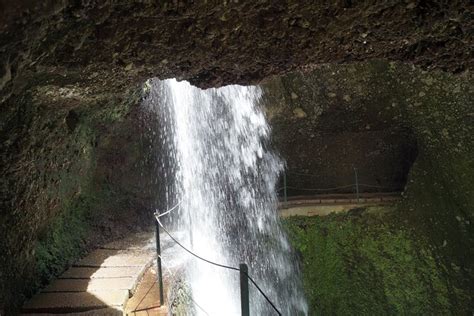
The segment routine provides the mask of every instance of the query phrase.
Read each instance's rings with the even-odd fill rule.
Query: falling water
[[[236,267],[241,263],[248,263],[250,273],[284,315],[306,314],[307,310],[292,252],[278,219],[275,187],[283,163],[267,147],[270,131],[263,114],[258,105],[262,95],[262,89],[254,86],[247,87],[234,85],[215,89],[201,90],[184,81],[151,79],[147,83],[148,94],[144,102],[158,115],[161,143],[160,153],[166,152],[166,157],[162,158],[161,178],[168,182],[164,198],[168,208],[180,202],[180,207],[170,214],[171,218],[167,225],[183,235],[181,242],[200,256],[218,263]],[[223,269],[191,257],[187,263],[186,277],[190,285],[193,299],[201,307],[195,310],[197,314],[224,315],[240,315],[239,272]],[[252,315],[273,315],[274,311],[259,292],[250,284],[251,310]]]

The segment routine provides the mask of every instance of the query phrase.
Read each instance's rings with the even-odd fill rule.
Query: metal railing
[[[162,306],[164,299],[163,277],[161,249],[160,232],[160,228],[169,236],[172,241],[194,257],[209,264],[231,270],[238,271],[240,275],[241,312],[243,316],[250,316],[249,291],[249,281],[251,282],[278,315],[282,315],[280,311],[260,287],[257,283],[249,274],[247,264],[241,263],[238,268],[214,262],[198,255],[180,243],[164,226],[160,221],[160,217],[166,215],[179,208],[183,200],[180,200],[177,204],[165,212],[161,213],[155,212],[156,241],[157,259],[158,278],[160,301],[160,306]]]
[[[341,189],[354,188],[355,193],[357,202],[360,202],[360,187],[364,187],[384,189],[391,189],[393,188],[375,185],[360,183],[359,180],[358,171],[356,167],[353,167],[354,173],[354,182],[350,184],[340,186],[324,188],[304,188],[288,185],[287,175],[295,175],[300,176],[313,177],[317,178],[317,175],[297,172],[284,171],[282,176],[283,178],[283,186],[277,189],[277,193],[283,191],[283,198],[284,202],[288,202],[288,188],[297,191],[303,191],[324,192],[340,190]]]
[[[172,241],[184,250],[196,258],[207,263],[223,268],[240,272],[240,278],[241,310],[243,316],[250,316],[249,297],[249,280],[253,284],[278,315],[282,315],[280,311],[259,286],[253,278],[249,274],[247,264],[241,263],[238,268],[217,263],[202,257],[190,250],[179,242],[164,226],[160,220],[161,217],[169,214],[180,207],[183,200],[180,200],[178,203],[163,213],[155,212],[156,242],[158,275],[160,306],[164,303],[163,275],[162,266],[161,246],[160,237],[160,228],[170,237]],[[287,185],[287,174],[312,177],[318,177],[317,175],[295,172],[283,172],[283,186],[276,191],[283,190],[284,200],[286,203],[288,199],[288,189],[304,191],[317,191],[322,192],[354,187],[358,203],[360,200],[360,192],[359,188],[362,186],[387,189],[388,187],[359,183],[357,168],[353,167],[354,173],[354,183],[337,187],[327,188],[300,188]]]

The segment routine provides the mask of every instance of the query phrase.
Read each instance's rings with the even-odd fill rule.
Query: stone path
[[[156,270],[151,266],[156,256],[154,244],[154,232],[136,234],[124,239],[107,244],[91,253],[80,260],[30,300],[23,306],[22,313],[26,315],[104,315],[167,315],[165,304],[160,308],[158,286],[156,280]],[[392,203],[400,198],[399,193],[378,195],[363,196],[357,201],[352,196],[336,195],[325,195],[301,198],[280,203],[279,214],[283,217],[297,215],[309,216],[320,215],[326,215],[332,212],[341,212],[362,206]],[[177,248],[167,238],[163,238],[165,264],[172,268],[182,263],[173,261],[177,256]],[[165,277],[165,286],[167,281]]]
[[[157,274],[155,265],[152,265],[145,273],[138,285],[135,293],[133,296],[128,302],[125,308],[126,315],[131,316],[165,316],[169,314],[166,306],[160,306],[159,301],[159,288],[157,280]],[[167,279],[165,276],[165,284],[164,288],[168,288],[166,284]]]
[[[156,256],[153,233],[140,233],[124,239],[107,244],[91,253],[79,261],[25,304],[22,310],[23,314],[52,314],[101,315],[124,315],[125,307],[130,297],[133,297],[138,284],[145,272],[150,266]]]
[[[347,212],[348,211],[360,207],[376,205],[384,205],[396,203],[401,198],[400,193],[396,192],[395,193],[375,194],[362,194],[358,200],[352,196],[345,194],[322,195],[310,197],[298,197],[286,202],[280,202],[278,212],[281,217],[298,216],[324,216],[333,213]]]

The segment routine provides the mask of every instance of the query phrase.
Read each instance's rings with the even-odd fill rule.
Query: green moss
[[[60,274],[75,260],[82,255],[86,248],[86,240],[92,229],[90,218],[98,198],[92,187],[93,173],[96,166],[96,159],[93,146],[91,144],[95,137],[93,130],[88,124],[80,124],[68,138],[68,143],[61,147],[70,149],[62,152],[60,158],[66,161],[74,159],[67,169],[63,168],[54,172],[43,172],[42,176],[46,179],[45,183],[53,183],[53,180],[57,180],[60,186],[47,186],[44,193],[51,199],[55,199],[59,202],[55,206],[54,215],[42,227],[38,234],[33,251],[35,264],[32,273],[32,283],[27,289],[26,295],[33,293],[38,287],[44,286],[52,278]],[[58,150],[52,154],[59,156]]]
[[[125,119],[138,99],[135,94],[112,97],[104,96],[92,99],[88,98],[65,102],[54,88],[45,87],[46,91],[32,92],[35,96],[24,97],[22,110],[0,122],[3,131],[4,126],[13,131],[2,143],[10,146],[9,155],[0,157],[5,164],[8,183],[1,183],[11,192],[5,213],[1,212],[0,246],[5,252],[0,258],[0,313],[4,309],[7,314],[16,314],[22,303],[52,278],[60,274],[88,250],[122,233],[131,225],[136,225],[137,219],[129,220],[122,226],[116,222],[125,222],[123,214],[139,209],[134,192],[129,192],[127,183],[120,182],[121,177],[133,180],[130,160],[116,159],[118,147],[127,156],[128,150],[133,148],[133,156],[140,156],[135,148],[136,137],[125,143],[122,136],[120,143],[107,141],[119,131],[125,135],[130,132],[132,123]],[[72,124],[68,124],[68,118],[73,111],[75,120]],[[54,98],[42,98],[52,94]]]
[[[382,284],[385,303],[380,305],[386,313],[471,314],[474,309],[474,225],[474,139],[473,108],[474,92],[471,73],[453,74],[435,71],[427,72],[402,64],[383,61],[373,61],[357,64],[321,67],[312,73],[290,75],[280,81],[284,91],[289,91],[283,101],[276,99],[270,113],[276,122],[286,121],[284,107],[300,107],[309,114],[315,105],[335,109],[346,101],[354,110],[354,119],[368,109],[361,121],[351,125],[337,121],[329,125],[332,132],[340,133],[342,128],[349,126],[355,130],[370,123],[372,129],[384,128],[373,123],[378,121],[389,122],[400,128],[407,129],[416,141],[418,154],[408,176],[408,182],[404,188],[404,199],[394,212],[382,220],[386,228],[370,219],[366,233],[362,229],[370,217],[365,214],[364,219],[329,217],[311,225],[314,234],[305,231],[301,238],[305,241],[301,251],[316,243],[312,260],[324,268],[318,269],[306,266],[306,278],[313,275],[325,290],[317,293],[318,299],[333,297],[339,302],[342,296],[347,303],[341,303],[347,310],[333,310],[329,301],[313,302],[321,313],[344,312],[351,309],[347,305],[357,306],[357,311],[364,313],[368,294],[374,301],[366,305],[375,306],[377,301],[383,302],[366,286],[349,285],[353,280],[348,277],[360,274],[370,279],[370,284]],[[357,263],[356,271],[350,270],[343,258],[356,262],[359,257],[364,264]],[[325,275],[333,272],[329,267],[345,272],[347,277]],[[290,163],[307,153],[304,149],[296,151],[298,157],[291,156]],[[335,282],[345,283],[344,289],[331,287]],[[342,295],[351,292],[357,297],[356,301]],[[312,121],[303,127],[309,131],[316,124]],[[381,309],[370,309],[370,313],[380,313]],[[289,92],[295,92],[298,97],[292,99]],[[330,178],[336,178],[337,172],[330,172]],[[336,229],[333,221],[339,221],[340,228]],[[364,271],[375,271],[368,277]],[[316,253],[323,254],[324,259],[318,258]],[[346,240],[355,240],[352,246]],[[404,268],[398,271],[393,265]],[[354,282],[364,283],[355,277]],[[381,253],[389,259],[386,263]]]
[[[36,272],[38,276],[39,285],[44,285],[53,277],[61,273],[69,265],[83,253],[85,249],[84,241],[91,229],[90,224],[87,219],[90,208],[91,201],[82,198],[78,198],[65,208],[65,211],[60,213],[50,225],[45,233],[38,239],[35,250]]]
[[[305,289],[313,315],[355,315],[406,314],[450,314],[459,308],[453,306],[449,298],[449,287],[443,272],[437,264],[430,246],[425,241],[406,229],[394,227],[392,215],[374,212],[366,212],[360,217],[342,214],[323,217],[295,217],[284,220],[291,242],[301,257]]]

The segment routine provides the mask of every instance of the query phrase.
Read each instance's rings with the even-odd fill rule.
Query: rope
[[[170,213],[181,205],[183,198],[171,208],[165,212],[160,214],[157,208],[154,215],[158,223],[168,236],[178,245],[184,250],[193,256],[205,262],[215,266],[231,270],[238,271],[246,276],[252,283],[262,295],[275,311],[277,314],[281,316],[282,314],[275,305],[268,297],[251,276],[247,272],[242,271],[238,268],[217,263],[204,258],[196,254],[187,248],[183,245],[175,238],[168,231],[160,221],[160,217],[161,217]],[[327,191],[351,187],[355,186],[355,184],[351,184],[349,185],[341,186],[330,188],[319,189],[315,188],[299,188],[290,186],[286,186],[286,188],[297,190],[310,191]],[[287,172],[287,174],[302,175],[304,176],[317,177],[316,175],[293,172]],[[196,305],[199,308],[207,315],[209,315],[191,296],[190,298]],[[361,184],[359,182],[359,186],[375,187],[380,188],[388,188],[384,187],[375,185]],[[174,275],[168,267],[167,268],[174,280]],[[285,186],[276,190],[279,191],[285,189]]]
[[[155,216],[160,217],[161,217],[168,214],[178,207],[182,203],[183,199],[182,198],[179,202],[167,211],[161,214],[159,214],[158,208],[157,210],[156,208]],[[158,213],[159,215],[157,215]]]
[[[363,186],[370,187],[380,188],[389,189],[389,187],[385,187],[376,185],[372,185],[360,183],[359,182],[359,186]]]
[[[323,191],[337,189],[342,188],[346,188],[351,186],[355,186],[355,184],[351,184],[351,185],[344,186],[332,188],[322,189],[307,189],[291,187],[287,186],[287,188],[290,188],[298,190],[317,191]],[[313,174],[309,174],[297,172],[294,172],[286,171],[286,174],[298,175],[302,176],[313,177],[320,177],[317,175]],[[376,185],[364,184],[360,183],[357,185],[361,186],[372,187],[377,188],[390,189],[389,187],[380,186]],[[285,188],[281,188],[277,190],[279,191]]]
[[[188,292],[184,291],[185,295],[200,309],[207,315],[210,316],[210,314],[202,307],[196,302]],[[176,278],[175,275],[168,266],[165,266],[168,272],[171,276],[173,280],[173,282],[176,282]],[[162,260],[163,260],[162,256],[160,255],[156,255]]]
[[[313,177],[320,177],[320,176],[312,174],[301,173],[297,172],[288,172],[287,170],[286,174],[300,175],[304,176]]]
[[[286,188],[297,190],[310,191],[327,191],[334,190],[338,189],[351,187],[355,185],[352,184],[351,185],[339,186],[340,187],[326,188],[322,189],[314,188],[301,188],[290,186],[286,186]],[[278,190],[281,190],[285,188],[282,188]]]
[[[274,304],[267,296],[254,280],[249,274],[242,271],[238,268],[217,263],[204,258],[194,253],[190,250],[188,249],[184,246],[178,241],[168,232],[159,219],[159,216],[155,216],[158,223],[169,237],[178,245],[184,250],[193,256],[199,259],[212,265],[231,270],[238,271],[244,274],[252,283],[277,313],[278,315],[282,315],[281,313]]]
[[[352,184],[348,185],[329,188],[300,188],[292,186],[286,186],[287,189],[299,190],[304,191],[327,191],[339,189],[352,187],[356,186],[356,184]],[[365,184],[359,183],[358,185],[361,186],[378,188],[387,189],[391,189],[390,187],[386,187],[382,186]],[[285,187],[282,187],[277,189],[278,192],[285,189]]]

